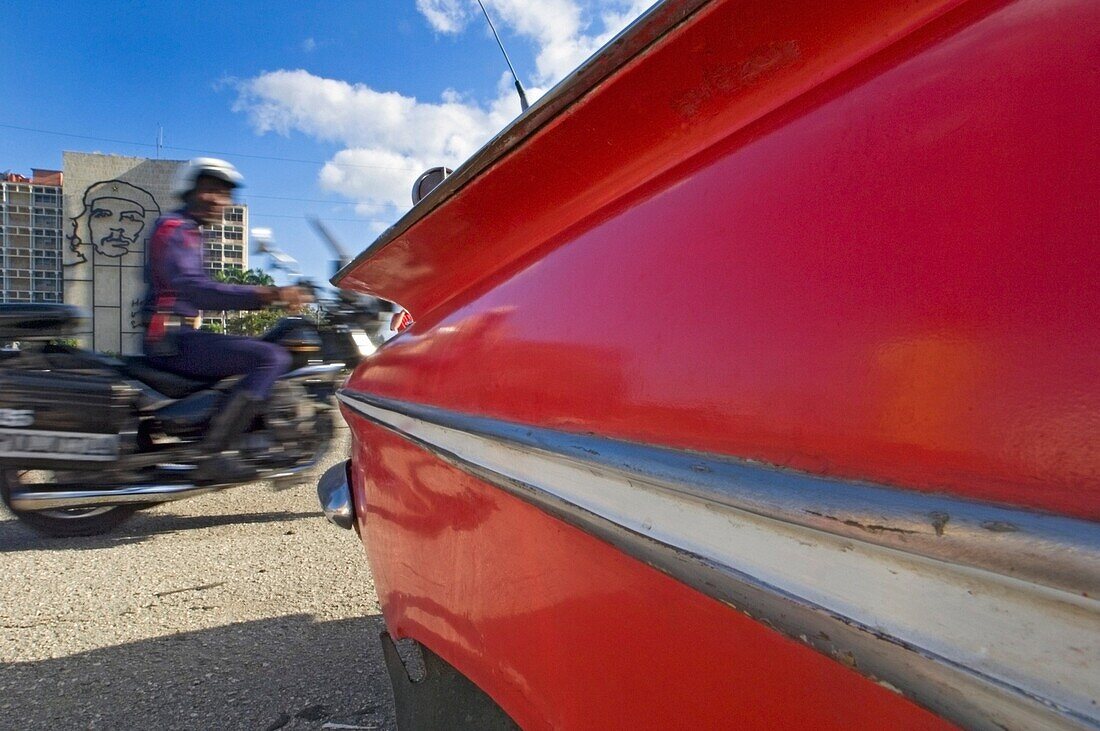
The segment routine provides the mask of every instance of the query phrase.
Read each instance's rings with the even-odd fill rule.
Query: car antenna
[[[485,16],[491,30],[503,54],[510,71],[514,79],[515,86],[520,98],[521,108],[521,113],[526,110],[529,106],[524,89],[520,81],[516,72],[482,0],[477,0]]]

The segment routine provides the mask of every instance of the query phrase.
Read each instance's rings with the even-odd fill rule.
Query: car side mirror
[[[250,232],[253,243],[253,254],[266,254],[270,259],[274,267],[292,274],[300,273],[298,263],[294,258],[278,249],[274,244],[272,230],[268,228],[252,228]]]
[[[270,247],[273,241],[273,233],[271,228],[251,228],[250,233],[253,244],[253,254],[264,254],[270,252]]]
[[[412,188],[412,201],[415,206],[434,189],[439,185],[453,172],[450,168],[442,167],[434,167],[426,171],[418,177]]]

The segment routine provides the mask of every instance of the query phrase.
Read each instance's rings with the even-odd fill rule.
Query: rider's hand
[[[289,308],[296,308],[314,301],[313,295],[305,288],[294,286],[278,287],[278,300],[286,303]]]
[[[302,306],[314,300],[312,293],[307,289],[295,286],[276,287],[276,304],[283,306],[291,313],[295,313],[299,312]]]
[[[262,288],[262,296],[265,305],[284,307],[294,310],[314,300],[309,290],[295,286],[287,286],[281,287],[271,286]]]

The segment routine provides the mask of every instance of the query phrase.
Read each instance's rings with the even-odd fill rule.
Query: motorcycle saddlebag
[[[86,321],[86,313],[74,306],[63,304],[2,304],[0,308],[0,340],[35,340],[55,338],[75,334]]]
[[[59,371],[32,371],[0,370],[0,465],[30,469],[70,470],[102,467],[118,458],[122,445],[122,433],[131,421],[137,391],[115,376]]]

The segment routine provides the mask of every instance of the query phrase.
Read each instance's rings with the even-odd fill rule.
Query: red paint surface
[[[402,439],[348,415],[359,442],[353,453],[355,494],[378,593],[390,631],[423,641],[486,690],[526,729],[759,729],[948,728],[944,722],[839,664],[698,593],[527,504],[446,465]]]
[[[408,306],[416,323],[357,369],[348,386],[384,396],[553,428],[739,456],[811,471],[1100,519],[1100,164],[1095,127],[1100,114],[1100,4],[1090,1],[931,2],[921,4],[716,2],[402,235],[345,280]],[[365,534],[389,626],[424,641],[480,684],[530,727],[677,726],[662,711],[703,714],[699,725],[754,727],[931,725],[926,714],[869,681],[399,441],[356,422],[357,501],[369,508]]]
[[[1100,214],[1100,167],[1094,121],[1100,117],[1098,3],[1034,2],[965,5],[642,185],[640,167],[659,169],[666,159],[637,161],[633,144],[675,160],[735,121],[742,94],[683,119],[684,80],[709,68],[738,68],[740,47],[769,48],[764,42],[722,43],[750,3],[722,3],[683,36],[561,121],[480,182],[410,230],[395,253],[424,255],[425,268],[476,264],[484,278],[449,284],[459,293],[433,310],[412,311],[417,323],[355,374],[352,386],[383,395],[522,422],[741,456],[813,472],[1040,508],[1094,519],[1100,516]],[[780,98],[817,76],[826,39],[769,27],[772,38],[798,38],[799,61],[774,71]],[[384,295],[422,299],[421,268],[411,267]],[[603,172],[591,186],[597,204],[621,195],[576,223],[593,201],[573,197],[574,184],[592,171]],[[507,261],[501,247],[528,248],[541,245],[501,269],[484,257]],[[651,110],[656,121],[623,129],[611,121]],[[770,83],[761,80],[744,94],[767,108]],[[604,156],[569,149],[597,137]]]

